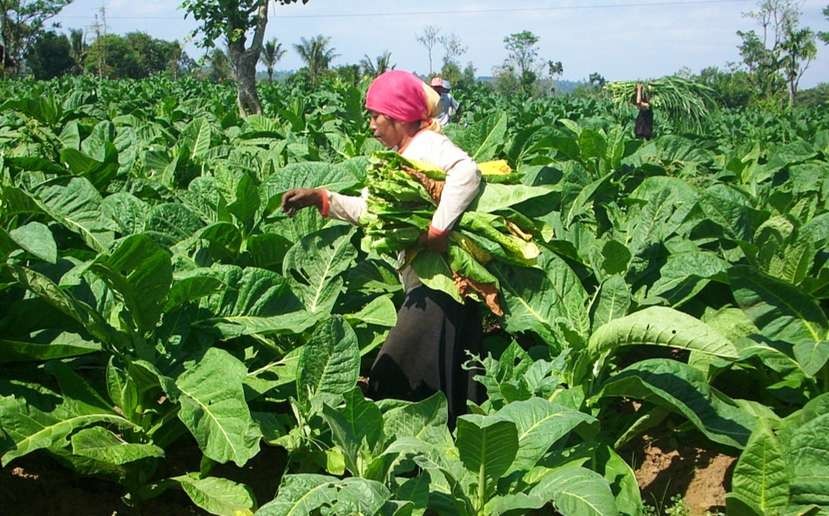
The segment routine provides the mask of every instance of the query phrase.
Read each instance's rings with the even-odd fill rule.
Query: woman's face
[[[399,146],[405,135],[403,124],[383,114],[373,111],[369,111],[370,117],[370,127],[375,137],[387,148],[392,149]]]

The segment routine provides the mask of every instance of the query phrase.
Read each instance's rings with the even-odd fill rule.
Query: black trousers
[[[371,369],[368,393],[374,399],[392,398],[410,401],[420,401],[441,390],[448,400],[449,426],[454,428],[456,418],[466,412],[466,400],[482,401],[483,387],[472,379],[476,372],[463,370],[462,364],[468,359],[467,351],[477,355],[481,353],[482,326],[479,306],[475,303],[460,304],[444,293],[421,286],[411,290],[406,296],[403,305],[399,310],[397,325],[392,328]]]

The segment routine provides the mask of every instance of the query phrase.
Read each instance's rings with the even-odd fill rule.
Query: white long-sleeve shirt
[[[477,195],[480,187],[480,173],[475,162],[462,150],[444,135],[433,131],[423,130],[416,134],[401,154],[405,158],[426,163],[446,171],[446,179],[439,203],[431,221],[431,226],[438,231],[450,230]],[[329,191],[329,216],[358,225],[361,215],[366,211],[368,192],[365,188],[360,196],[348,196]],[[407,292],[421,283],[409,265],[399,271],[404,287]]]

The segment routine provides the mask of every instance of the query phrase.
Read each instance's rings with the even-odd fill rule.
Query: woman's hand
[[[448,242],[450,230],[439,230],[431,226],[430,226],[428,231],[427,231],[421,235],[418,241],[421,246],[438,253],[446,253],[448,246]]]
[[[325,205],[325,199],[327,192],[322,189],[312,189],[301,188],[289,190],[283,194],[281,202],[281,208],[290,218],[299,210],[309,206],[313,206],[317,208],[322,212]]]

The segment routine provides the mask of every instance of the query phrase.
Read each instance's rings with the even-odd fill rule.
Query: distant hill
[[[286,70],[275,70],[273,78],[275,80],[282,80],[286,78],[295,73],[293,70],[288,71]],[[256,78],[257,81],[268,81],[268,76],[266,71],[257,71]]]

